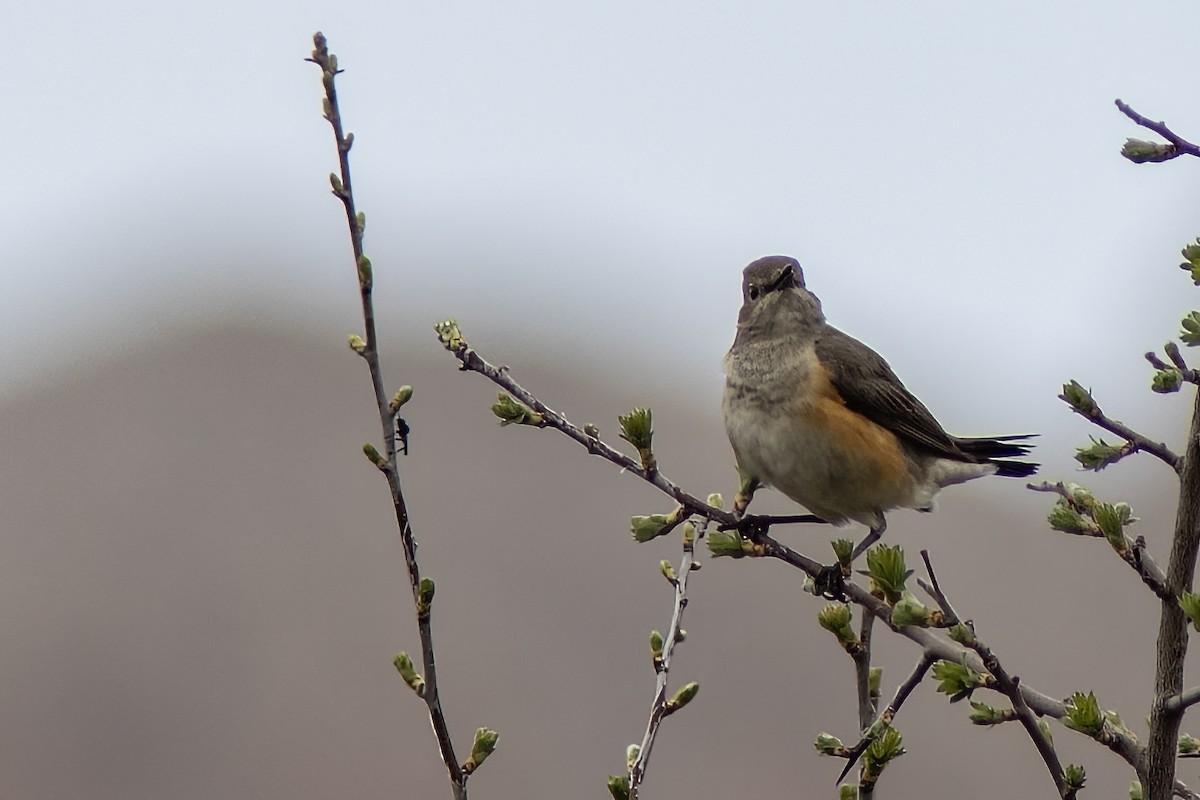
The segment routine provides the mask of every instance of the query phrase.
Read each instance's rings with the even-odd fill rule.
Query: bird
[[[739,498],[741,514],[758,486],[772,486],[825,522],[837,525],[858,522],[870,530],[851,555],[851,561],[877,541],[886,529],[886,512],[897,508],[933,511],[934,497],[944,487],[991,475],[1022,478],[1035,474],[1039,464],[1015,459],[1029,454],[1031,434],[970,438],[951,436],[875,350],[827,323],[820,300],[806,287],[803,271],[796,258],[776,255],[757,259],[743,269],[742,296],[735,339],[724,360],[723,418],[746,495]]]

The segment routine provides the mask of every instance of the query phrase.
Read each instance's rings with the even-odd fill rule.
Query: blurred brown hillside
[[[195,328],[137,350],[108,354],[0,405],[0,793],[6,798],[197,798],[441,798],[449,795],[422,706],[393,672],[391,655],[418,646],[403,562],[383,482],[358,449],[378,436],[365,368],[332,334],[246,323]],[[668,624],[670,594],[656,563],[679,556],[675,539],[637,546],[627,535],[629,515],[670,510],[669,501],[553,432],[499,427],[488,411],[496,390],[478,375],[459,373],[431,336],[421,342],[385,343],[389,382],[417,387],[409,411],[412,453],[402,464],[424,570],[439,582],[433,616],[445,704],[463,754],[477,725],[500,730],[499,750],[470,783],[476,799],[605,797],[604,776],[622,769],[625,744],[640,738],[653,686],[645,635]],[[701,681],[698,701],[666,724],[652,763],[646,794],[653,799],[832,797],[839,763],[815,757],[810,742],[821,729],[854,739],[851,663],[814,621],[821,602],[800,593],[800,576],[777,564],[707,560],[695,581],[674,678]],[[1043,523],[1048,499],[999,479],[949,490],[937,515],[895,514],[887,538],[910,549],[930,548],[947,592],[1016,674],[1056,696],[1091,688],[1138,731],[1149,694],[1156,611],[1152,597],[1102,543],[1050,534]],[[550,404],[617,442],[615,416],[635,405],[653,406],[662,470],[697,494],[736,489],[718,407],[702,407],[652,377],[620,378],[558,359],[522,364],[483,341],[472,342]],[[898,720],[910,753],[890,768],[881,787],[886,797],[1051,797],[1053,789],[1020,729],[971,729],[965,704],[950,706],[925,683]],[[1099,797],[1123,795],[1129,776],[1115,756],[1056,726],[1065,759],[1084,763]],[[1173,514],[1173,497],[1126,482],[1127,493],[1157,554]],[[917,656],[908,643],[883,632],[886,696]],[[828,532],[809,527],[780,533],[805,551],[826,558]],[[1167,483],[1162,466],[1145,459],[1118,469]],[[1185,762],[1180,777],[1195,782],[1196,769]],[[776,496],[762,507],[787,508]]]

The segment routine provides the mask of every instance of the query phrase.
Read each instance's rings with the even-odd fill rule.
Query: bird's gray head
[[[806,289],[802,269],[796,259],[785,256],[767,256],[752,262],[743,271],[743,302],[738,319],[738,337],[768,338],[788,333],[801,333],[818,328],[825,320],[819,299]]]

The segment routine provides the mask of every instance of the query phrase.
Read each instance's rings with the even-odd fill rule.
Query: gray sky
[[[986,9],[937,3],[337,3],[45,3],[11,9],[6,123],[0,131],[9,191],[1,194],[6,291],[0,294],[0,361],[8,388],[133,335],[147,336],[230,305],[291,317],[322,316],[340,330],[354,327],[352,280],[339,210],[325,189],[334,154],[319,108],[317,69],[303,62],[312,30],[323,28],[348,71],[341,82],[347,126],[358,134],[354,165],[388,331],[428,344],[429,322],[447,313],[462,317],[468,333],[516,351],[597,342],[635,368],[684,380],[711,403],[738,302],[738,269],[758,255],[779,252],[799,257],[832,322],[876,346],[951,427],[968,433],[1045,427],[1059,417],[1052,394],[1072,374],[1122,403],[1144,402],[1147,375],[1138,354],[1165,340],[1192,299],[1172,266],[1178,247],[1195,234],[1195,164],[1135,167],[1115,155],[1123,138],[1140,133],[1111,106],[1116,96],[1199,137],[1200,109],[1185,97],[1197,8],[1171,2],[1138,19],[1125,3],[1001,3]]]

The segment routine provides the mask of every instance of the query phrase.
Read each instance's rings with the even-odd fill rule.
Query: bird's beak
[[[795,286],[795,272],[793,267],[789,264],[783,270],[779,276],[768,288],[766,293],[773,292],[790,285]]]

